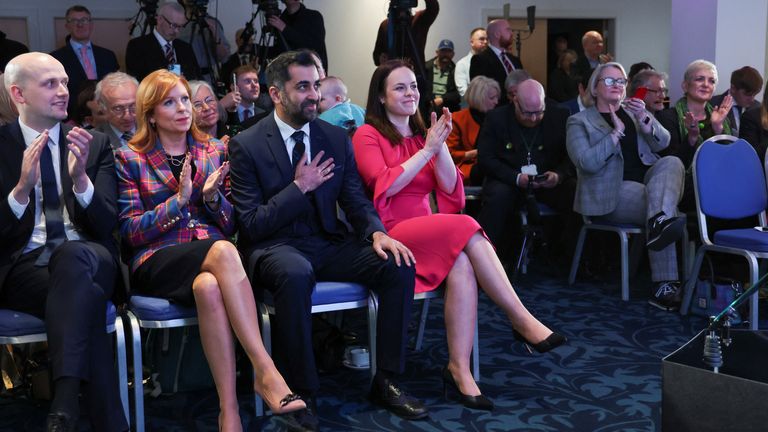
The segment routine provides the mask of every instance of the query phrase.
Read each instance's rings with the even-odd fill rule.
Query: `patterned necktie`
[[[507,75],[512,71],[514,70],[514,68],[512,64],[509,60],[506,54],[507,53],[502,52],[500,56],[502,62],[506,71]]]
[[[41,253],[35,263],[35,265],[40,267],[48,265],[51,255],[55,248],[64,242],[66,238],[57,184],[50,147],[46,144],[43,148],[40,158],[40,173],[42,186],[43,202],[43,208],[45,217],[46,233],[46,242]]]
[[[305,146],[304,139],[305,133],[300,130],[296,130],[291,136],[295,144],[292,153],[292,165],[295,171],[301,158],[305,152]]]
[[[167,61],[169,65],[174,64],[176,64],[176,59],[172,44],[170,42],[165,45],[165,56]]]
[[[96,80],[97,78],[96,70],[91,62],[87,52],[87,45],[81,45],[80,50],[81,57],[86,75],[89,80]]]

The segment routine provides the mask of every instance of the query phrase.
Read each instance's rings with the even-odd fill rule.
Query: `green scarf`
[[[687,142],[688,129],[686,128],[685,121],[685,114],[689,111],[687,105],[687,100],[685,96],[676,101],[675,108],[678,118],[678,124],[681,140],[683,142]],[[708,101],[705,105],[706,116],[705,120],[697,123],[701,133],[705,126],[704,123],[710,120],[711,114],[713,107]],[[731,129],[727,117],[723,122],[723,134],[731,135]],[[700,133],[696,144],[697,146],[703,142],[703,135]]]

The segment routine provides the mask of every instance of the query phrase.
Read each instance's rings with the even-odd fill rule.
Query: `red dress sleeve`
[[[356,131],[352,141],[356,161],[360,175],[373,202],[375,208],[383,221],[392,220],[390,212],[391,197],[386,197],[385,193],[403,171],[399,154],[403,146],[394,146],[372,126],[365,124]]]

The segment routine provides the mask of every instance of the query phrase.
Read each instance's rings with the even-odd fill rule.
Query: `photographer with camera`
[[[563,226],[575,234],[573,204],[575,189],[574,171],[566,150],[566,123],[569,112],[552,104],[546,104],[544,88],[539,82],[529,79],[519,83],[513,102],[489,112],[477,138],[478,162],[486,177],[483,189],[483,204],[478,220],[503,258],[510,258],[510,226],[522,206],[527,204],[527,191],[531,190],[536,200],[552,208],[565,218]]]
[[[414,65],[425,61],[425,50],[428,31],[431,26],[437,18],[439,11],[439,5],[438,0],[425,0],[426,8],[411,14],[410,8],[416,6],[417,2],[414,0],[390,0],[390,9],[394,9],[396,20],[409,22],[410,26],[410,30],[417,52],[412,53],[407,41],[395,42],[395,46],[403,46],[407,47],[408,53],[403,53],[402,57],[411,59]],[[373,59],[376,67],[390,58],[388,51],[388,37],[389,17],[380,24],[373,52]],[[396,34],[395,39],[401,36]]]
[[[306,8],[300,0],[281,0],[286,6],[285,10],[278,15],[272,12],[276,9],[276,0],[258,0],[260,8],[265,11],[267,22],[271,28],[280,33],[281,37],[275,37],[275,43],[270,52],[270,58],[275,58],[280,54],[289,50],[310,49],[318,53],[324,69],[328,71],[328,62],[325,41],[325,34],[324,21],[320,12]]]

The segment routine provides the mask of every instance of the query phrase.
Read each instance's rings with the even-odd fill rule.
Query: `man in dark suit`
[[[582,47],[583,51],[572,68],[574,75],[590,78],[594,70],[598,65],[613,61],[613,57],[607,53],[603,53],[604,47],[604,41],[602,35],[598,32],[593,30],[585,33],[582,37]]]
[[[488,48],[472,57],[470,64],[470,80],[476,76],[482,75],[488,77],[497,81],[501,89],[505,88],[505,80],[508,74],[514,70],[523,68],[522,64],[519,58],[506,52],[506,48],[512,41],[512,30],[508,21],[504,19],[498,19],[490,22],[487,28],[488,42]],[[510,101],[504,91],[499,97],[499,106],[506,104]]]
[[[710,103],[713,106],[719,106],[723,101],[726,95],[730,94],[733,99],[733,104],[728,114],[728,121],[731,128],[731,135],[740,137],[741,121],[743,115],[746,110],[760,106],[760,102],[755,100],[755,96],[762,88],[763,80],[759,72],[755,69],[749,66],[745,66],[732,72],[730,80],[730,86],[729,90],[719,95],[713,97]]]
[[[135,78],[123,72],[115,72],[108,75],[97,84],[95,92],[95,99],[105,114],[106,122],[94,128],[108,136],[111,147],[115,150],[126,144],[134,134],[136,130],[136,95],[138,83]]]
[[[68,109],[69,117],[73,116],[79,92],[83,83],[88,80],[100,80],[107,74],[118,70],[119,66],[114,52],[108,49],[94,45],[90,41],[94,26],[90,11],[84,6],[76,5],[67,9],[65,16],[65,27],[69,33],[65,40],[64,46],[50,53],[55,58],[62,63],[69,78],[68,87],[70,98]]]
[[[4,157],[0,159],[0,262],[0,305],[45,319],[54,383],[54,396],[48,417],[48,431],[73,431],[79,415],[78,393],[83,392],[93,431],[125,431],[127,427],[118,395],[117,375],[114,371],[110,336],[106,332],[106,302],[112,295],[116,280],[117,252],[112,235],[116,219],[116,182],[112,152],[104,135],[64,125],[68,95],[66,85],[67,75],[62,65],[47,53],[28,53],[16,57],[7,65],[5,77],[6,87],[19,112],[19,120],[0,128],[0,141],[4,146]]]
[[[565,126],[569,112],[557,107],[555,102],[545,103],[544,86],[531,78],[520,83],[513,101],[488,113],[477,138],[478,162],[486,177],[483,187],[483,205],[478,219],[492,241],[502,254],[508,251],[509,228],[525,200],[529,189],[537,201],[546,204],[563,216],[570,226],[575,189],[574,170],[567,155]]]
[[[126,71],[140,81],[150,73],[158,69],[167,69],[180,73],[188,80],[200,79],[199,68],[192,47],[182,40],[178,39],[181,30],[187,23],[183,6],[177,3],[166,2],[158,9],[156,27],[151,34],[144,35],[130,40],[126,50]]]
[[[415,281],[412,253],[405,246],[388,236],[370,201],[366,197],[356,166],[350,141],[345,130],[316,119],[320,95],[317,67],[308,51],[283,53],[267,67],[267,77],[270,96],[275,105],[274,113],[232,139],[230,145],[232,192],[239,223],[239,243],[247,259],[247,269],[255,286],[270,291],[274,298],[276,313],[275,362],[291,388],[305,399],[308,408],[293,417],[303,429],[316,430],[317,424],[315,396],[319,387],[311,340],[311,294],[316,281],[349,281],[364,284],[378,294],[377,371],[370,393],[372,401],[407,419],[424,418],[428,411],[421,402],[405,394],[394,381],[394,375],[404,371],[406,338]],[[354,229],[352,234],[337,217],[337,203]]]

